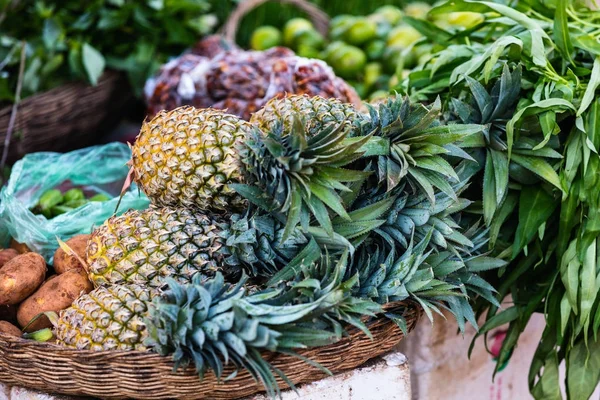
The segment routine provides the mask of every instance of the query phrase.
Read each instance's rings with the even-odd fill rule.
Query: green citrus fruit
[[[404,9],[404,14],[413,18],[420,19],[426,19],[427,15],[431,8],[429,4],[422,2],[415,2],[407,5]]]
[[[314,48],[319,49],[323,47],[325,43],[325,39],[320,33],[313,29],[307,30],[302,32],[297,36],[295,40],[295,44],[298,48],[302,45],[309,46]]]
[[[388,35],[387,40],[387,46],[392,47],[405,48],[410,46],[416,41],[422,37],[421,33],[411,26],[407,25],[403,25],[393,28]]]
[[[350,44],[359,46],[373,39],[377,36],[377,25],[372,21],[368,19],[363,17],[364,18],[356,18],[354,22],[345,33],[344,36],[345,41]]]
[[[372,60],[377,60],[381,59],[384,53],[386,45],[385,41],[379,40],[373,40],[367,44],[364,48],[366,52],[369,59]]]
[[[377,62],[372,62],[365,65],[364,71],[364,76],[363,81],[366,87],[370,88],[371,86],[375,85],[379,78],[382,74],[383,68],[381,64]]]
[[[330,54],[328,58],[328,62],[339,76],[346,78],[351,78],[355,77],[362,72],[367,60],[366,54],[358,47],[347,45],[345,45],[340,47]]]
[[[288,47],[295,47],[297,37],[305,31],[314,30],[312,23],[308,20],[303,18],[293,18],[288,21],[285,25],[283,31],[283,43]]]
[[[263,26],[256,29],[253,33],[250,40],[250,45],[252,49],[261,51],[277,46],[281,45],[282,41],[282,35],[280,31],[276,28],[272,26]]]
[[[384,18],[392,25],[396,25],[402,20],[403,13],[400,9],[394,6],[390,5],[386,5],[379,8],[375,10],[375,14],[379,14]]]
[[[321,58],[321,55],[319,50],[311,46],[306,44],[300,43],[296,52],[299,56],[307,58]]]

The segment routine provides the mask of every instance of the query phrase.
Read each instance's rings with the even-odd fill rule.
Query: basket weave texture
[[[9,160],[14,161],[29,153],[41,151],[62,151],[84,147],[94,143],[97,133],[109,128],[120,119],[125,108],[124,104],[131,99],[131,93],[126,78],[122,74],[112,71],[106,71],[96,86],[80,82],[69,83],[45,92],[27,98],[19,103],[9,151]],[[12,109],[10,105],[0,109],[0,154],[3,149]]]
[[[0,381],[7,384],[26,387],[52,393],[107,398],[166,399],[234,399],[252,395],[264,390],[261,384],[254,381],[248,371],[241,371],[235,378],[220,384],[212,373],[207,374],[201,382],[194,370],[190,368],[173,373],[173,364],[170,358],[147,352],[117,352],[113,351],[97,352],[75,350],[50,344],[31,341],[0,334]],[[373,340],[355,328],[348,329],[348,336],[331,345],[297,351],[301,355],[319,363],[333,373],[337,373],[356,368],[370,359],[390,351],[403,337],[402,332],[395,323],[385,318],[379,318],[368,324]],[[326,376],[322,371],[293,356],[266,352],[262,356],[285,373],[295,384],[311,382]],[[421,313],[421,309],[412,303],[404,302],[394,305],[394,312],[403,314],[409,330],[413,329]],[[285,383],[278,378],[280,387],[286,387]],[[228,376],[233,370],[227,371],[222,376]]]

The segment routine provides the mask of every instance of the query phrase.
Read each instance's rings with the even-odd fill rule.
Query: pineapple
[[[203,212],[182,208],[153,208],[142,211],[131,210],[120,216],[111,218],[92,233],[87,249],[87,260],[89,276],[96,286],[103,286],[123,284],[138,284],[154,288],[162,287],[167,276],[181,282],[189,282],[196,273],[211,276],[222,267],[228,276],[239,276],[242,269],[254,276],[276,272],[276,265],[291,260],[308,240],[298,229],[286,240],[282,242],[283,226],[268,216],[256,215],[248,218],[237,215],[227,217],[211,216]]]
[[[226,184],[230,182],[240,182],[243,178],[243,166],[244,149],[243,144],[252,128],[250,124],[224,112],[210,109],[197,110],[192,107],[181,107],[169,112],[161,112],[150,121],[145,121],[132,149],[132,162],[134,173],[134,178],[154,204],[165,206],[196,206],[202,209],[229,210],[241,209],[244,203],[241,197]]]
[[[283,121],[285,131],[291,130],[293,122],[293,115],[300,115],[303,119],[307,127],[310,136],[313,136],[330,124],[338,124],[343,123],[351,126],[356,117],[356,109],[350,104],[343,103],[338,100],[326,99],[318,96],[312,97],[305,95],[290,95],[283,98],[275,98],[271,100],[260,110],[252,115],[250,122],[259,127],[264,133],[273,130],[276,123]]]
[[[343,141],[349,134],[346,120],[337,124],[330,124],[312,136],[299,114],[292,110],[285,116],[295,122],[288,131],[283,128],[284,121],[274,124],[273,129],[265,132],[242,120],[218,110],[185,107],[166,112],[162,112],[150,121],[145,122],[132,149],[133,154],[131,163],[134,179],[155,206],[193,207],[220,212],[235,212],[245,207],[244,197],[267,211],[288,213],[288,226],[284,238],[288,237],[303,215],[311,213],[329,234],[334,235],[327,207],[344,219],[350,219],[345,211],[338,191],[349,190],[341,183],[359,180],[369,173],[341,168],[362,156],[359,150],[370,138],[366,136],[348,143]]]
[[[91,292],[80,297],[68,308],[60,312],[59,318],[55,325],[55,333],[58,344],[82,350],[100,351],[105,350],[147,350],[143,343],[147,335],[146,328],[143,318],[147,314],[149,303],[153,296],[153,292],[145,287],[137,285],[126,286],[116,285],[108,287],[100,287]]]

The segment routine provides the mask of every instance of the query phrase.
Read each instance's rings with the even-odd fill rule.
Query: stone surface
[[[405,355],[397,352],[387,355],[367,365],[355,370],[337,375],[312,383],[300,386],[297,393],[290,390],[282,393],[282,400],[300,399],[305,400],[411,400],[410,374],[409,366]],[[255,396],[250,400],[269,400],[264,396]]]

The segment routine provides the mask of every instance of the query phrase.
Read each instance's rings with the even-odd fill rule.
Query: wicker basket
[[[64,151],[87,146],[95,141],[97,134],[110,127],[120,119],[125,108],[123,106],[132,96],[125,75],[112,71],[107,71],[95,87],[81,82],[75,82],[63,85],[52,90],[29,97],[19,103],[9,151],[9,161],[15,161],[28,153],[42,151]],[[0,154],[2,153],[9,123],[12,105],[0,109]]]
[[[106,398],[167,399],[233,399],[249,396],[263,391],[261,384],[255,382],[247,371],[240,372],[235,378],[224,383],[219,383],[213,374],[207,374],[202,382],[191,368],[174,373],[170,358],[144,352],[95,352],[74,350],[54,345],[25,340],[0,334],[0,382],[59,394],[92,396]],[[389,351],[403,338],[403,334],[394,322],[382,317],[375,320],[369,325],[373,340],[354,328],[349,329],[349,335],[333,345],[299,351],[300,354],[319,363],[334,373],[356,368],[370,359]],[[281,370],[296,384],[310,382],[326,376],[323,372],[292,356],[264,352],[264,357]],[[413,329],[422,311],[413,302],[403,302],[392,305],[394,312],[404,314],[409,331]],[[286,387],[285,383],[278,379],[281,388]]]

